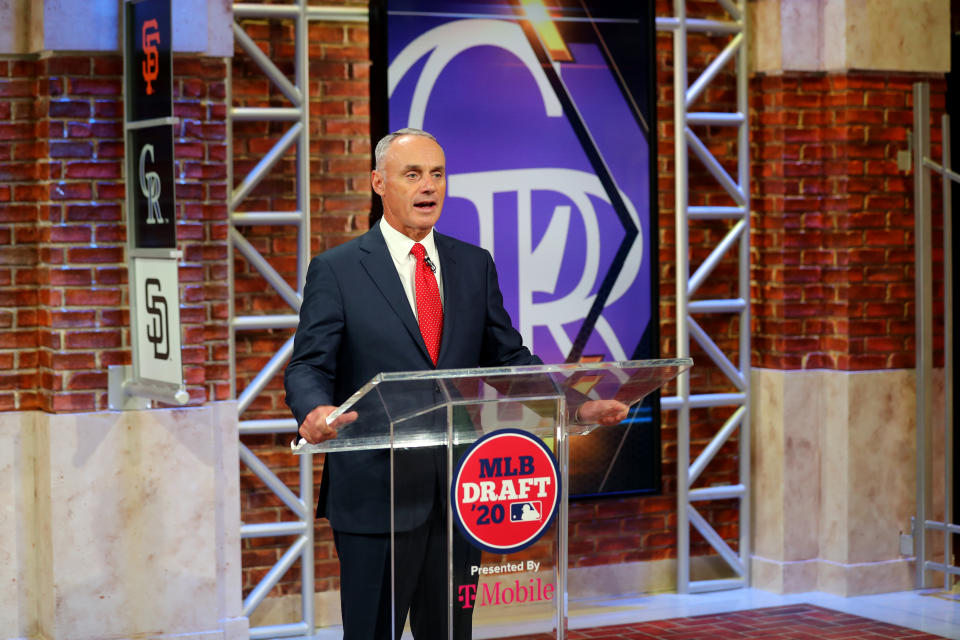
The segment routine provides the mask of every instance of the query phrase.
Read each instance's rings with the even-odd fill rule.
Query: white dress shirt
[[[390,254],[392,258],[415,318],[417,317],[415,277],[416,271],[416,258],[410,253],[415,241],[395,229],[382,217],[380,221],[380,228]],[[434,275],[436,277],[441,299],[443,305],[443,289],[441,275],[440,262],[434,238],[434,232],[432,228],[425,238],[419,242],[424,247],[426,255],[436,268]]]

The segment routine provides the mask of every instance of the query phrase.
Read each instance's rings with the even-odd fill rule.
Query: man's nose
[[[420,188],[421,192],[426,193],[431,193],[437,190],[437,185],[438,179],[430,175],[426,175],[421,182]]]

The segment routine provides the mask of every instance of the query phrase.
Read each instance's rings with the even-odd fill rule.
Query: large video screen
[[[507,1],[375,0],[371,4],[371,103],[373,143],[390,131],[411,126],[434,134],[447,154],[447,198],[436,230],[486,248],[495,260],[506,307],[526,344],[547,363],[589,360],[617,361],[658,357],[658,265],[655,186],[656,136],[653,77],[654,43],[653,3],[609,0]],[[619,427],[571,439],[571,495],[588,495],[660,491],[659,401],[650,397]]]

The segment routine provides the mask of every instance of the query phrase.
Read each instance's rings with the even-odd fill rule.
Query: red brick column
[[[753,232],[754,315],[753,366],[776,369],[830,369],[847,371],[910,368],[914,365],[913,174],[898,171],[895,160],[897,151],[907,149],[907,132],[912,126],[912,82],[930,79],[933,111],[944,109],[943,79],[882,73],[833,74],[813,73],[758,76],[752,82]]]
[[[46,175],[47,166],[42,160],[48,156],[46,143],[37,140],[46,136],[45,126],[37,121],[35,103],[39,88],[36,76],[36,62],[31,60],[2,60],[0,64],[0,370],[0,410],[28,410],[39,408],[38,315],[41,253],[38,244],[38,227],[43,187],[37,182]]]

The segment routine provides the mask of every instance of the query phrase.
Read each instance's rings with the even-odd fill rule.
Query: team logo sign
[[[167,298],[161,292],[161,281],[157,278],[148,278],[145,283],[145,299],[146,311],[151,317],[146,329],[147,339],[154,347],[154,357],[161,360],[167,360],[170,354],[169,335],[169,319]]]
[[[156,45],[160,43],[160,35],[157,19],[151,19],[144,21],[142,29],[142,36],[143,52],[146,59],[142,61],[142,74],[143,78],[146,83],[146,95],[153,95],[154,91],[152,82],[158,78],[159,72],[159,66],[158,49]]]
[[[549,527],[556,513],[560,496],[560,480],[557,462],[552,453],[540,439],[523,431],[503,429],[491,433],[476,441],[459,462],[451,488],[451,499],[457,524],[466,537],[477,547],[496,553],[511,553],[524,549],[538,540]]]

